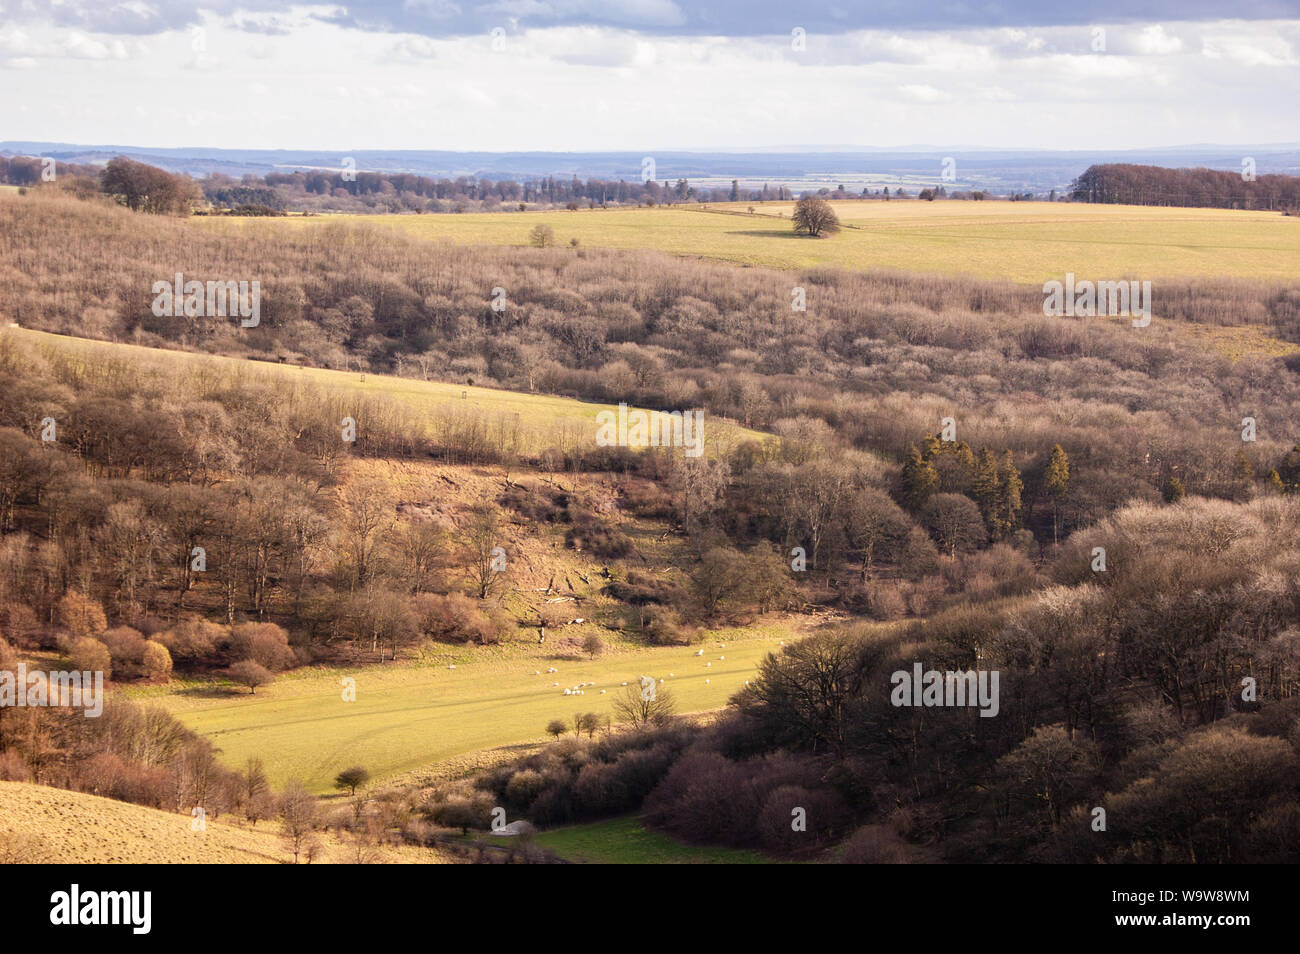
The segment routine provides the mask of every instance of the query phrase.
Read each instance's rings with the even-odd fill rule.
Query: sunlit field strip
[[[791,203],[754,203],[626,209],[377,216],[331,215],[282,219],[306,227],[343,219],[359,220],[424,238],[465,244],[526,245],[534,225],[550,224],[561,247],[575,237],[581,246],[655,250],[751,265],[785,268],[828,266],[856,269],[882,268],[1005,279],[1022,283],[1039,283],[1071,271],[1081,276],[1122,277],[1233,276],[1275,281],[1294,279],[1300,268],[1300,218],[1270,212],[1029,202],[943,200],[932,202],[908,200],[832,202],[845,227],[839,234],[818,239],[794,236],[789,221]],[[248,218],[202,219],[206,228],[239,228]]]

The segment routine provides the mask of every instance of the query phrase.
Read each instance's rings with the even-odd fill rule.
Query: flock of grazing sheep
[[[571,687],[564,687],[561,692],[565,696],[584,695],[587,688],[595,687],[595,682],[584,682]],[[558,672],[557,667],[549,667],[544,673],[551,674]],[[694,655],[701,658],[704,654],[704,650],[700,649]],[[651,677],[641,676],[640,680],[644,683]],[[559,688],[560,684],[554,681],[551,688]],[[607,694],[607,689],[600,689],[598,694]],[[719,661],[725,661],[726,655],[719,655]],[[660,677],[658,681],[661,685],[665,682],[665,678]],[[542,671],[534,671],[535,676],[543,675]],[[705,662],[706,668],[711,668],[712,662]],[[625,681],[621,683],[621,687],[627,687],[629,683]],[[675,673],[669,673],[668,678],[675,678]],[[726,644],[721,642],[720,646],[725,649]],[[709,684],[710,680],[706,678],[704,684]],[[750,681],[746,680],[745,685],[749,685]],[[448,668],[455,669],[454,665]]]
[[[563,688],[562,692],[563,696],[584,695],[586,688],[591,688],[595,686],[595,682],[587,682]],[[545,674],[553,674],[559,671],[556,667],[550,667],[545,670]],[[694,655],[701,658],[704,654],[704,650],[700,649]],[[554,681],[551,688],[559,688],[560,684]],[[719,655],[719,661],[725,661],[726,655]],[[712,662],[705,662],[705,668],[711,668]],[[455,670],[456,666],[450,663],[448,670]],[[607,694],[607,689],[600,689],[599,694]],[[534,671],[535,676],[543,675],[542,671]],[[627,681],[621,682],[621,687],[629,686]],[[669,673],[668,678],[675,678],[675,673]],[[725,649],[726,643],[719,643],[720,647]],[[666,680],[661,678],[657,681],[661,684]],[[706,677],[705,684],[710,684],[710,680]],[[640,677],[643,682],[650,677]],[[750,685],[749,680],[745,680],[745,685]],[[785,645],[783,640],[780,645]]]

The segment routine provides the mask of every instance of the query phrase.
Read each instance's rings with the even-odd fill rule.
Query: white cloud
[[[190,33],[181,29],[140,40],[48,27],[0,28],[0,125],[10,138],[175,145],[173,127],[201,120],[185,143],[274,148],[426,148],[480,150],[549,150],[758,147],[806,143],[855,143],[878,146],[962,142],[1008,147],[1093,147],[1098,130],[1129,146],[1221,140],[1224,115],[1234,116],[1234,138],[1263,142],[1295,140],[1294,121],[1276,106],[1300,90],[1297,22],[1168,24],[1109,28],[1109,52],[1091,53],[1089,28],[979,29],[936,32],[885,30],[809,35],[807,51],[793,52],[788,33],[763,37],[683,36],[586,25],[507,32],[507,51],[494,52],[487,34],[456,38],[358,31],[316,19],[298,9],[276,22],[294,22],[289,32],[250,31],[247,16],[204,16],[202,50],[194,50]],[[144,117],[121,108],[123,102],[146,104]],[[62,102],[86,103],[86,110],[59,112]],[[1265,84],[1279,95],[1245,95]]]
[[[58,31],[52,34],[33,36],[20,29],[14,28],[0,32],[0,54],[28,57],[85,59],[90,60],[126,59],[128,55],[125,43],[117,38],[97,39],[79,31]]]
[[[1139,35],[1135,44],[1139,52],[1148,55],[1166,55],[1180,52],[1183,48],[1183,43],[1180,38],[1166,34],[1164,26],[1160,24],[1154,24],[1144,28]]]
[[[926,84],[907,84],[898,87],[898,92],[906,98],[918,103],[925,103],[952,102],[952,94]]]
[[[1240,35],[1216,34],[1203,37],[1202,53],[1206,58],[1227,60],[1247,67],[1294,67],[1298,64],[1292,44],[1280,36],[1258,35],[1249,36]]]
[[[1130,79],[1150,75],[1148,66],[1132,58],[1112,55],[1091,54],[1072,56],[1057,56],[1050,59],[1050,69],[1059,76],[1075,80],[1101,80]]]
[[[407,61],[432,59],[437,57],[437,43],[427,37],[410,35],[404,37],[391,46],[390,55]]]

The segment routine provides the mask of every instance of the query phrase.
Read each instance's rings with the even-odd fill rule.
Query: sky
[[[1201,143],[1258,144],[1300,142],[1300,0],[1257,0],[1236,6],[1205,0],[1107,0],[1051,5],[1020,0],[886,0],[882,2],[734,0],[696,4],[663,0],[389,0],[360,4],[301,5],[268,0],[0,0],[0,139],[162,147],[542,151],[763,149],[815,144],[849,146],[963,145],[1034,149],[1143,148]]]

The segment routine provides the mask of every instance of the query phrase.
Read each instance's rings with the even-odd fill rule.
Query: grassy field
[[[546,723],[584,711],[613,716],[613,702],[623,682],[635,683],[642,674],[665,679],[682,713],[718,709],[751,676],[760,659],[780,645],[775,635],[729,632],[705,640],[703,657],[695,657],[696,647],[643,648],[586,660],[518,643],[498,647],[440,651],[436,658],[351,669],[306,669],[286,673],[254,695],[220,681],[122,689],[124,697],[162,706],[217,745],[226,764],[239,767],[251,756],[262,758],[276,788],[296,776],[317,792],[332,791],[332,777],[349,765],[362,764],[381,780],[491,747],[544,740]],[[356,702],[343,702],[341,679],[355,678]],[[579,697],[563,696],[563,688],[593,682]]]
[[[749,204],[547,212],[450,214],[356,217],[425,238],[469,244],[525,245],[533,225],[550,224],[561,246],[576,237],[582,245],[623,249],[644,248],[745,264],[784,268],[827,266],[855,269],[882,268],[999,278],[1035,284],[1073,272],[1082,278],[1236,276],[1270,280],[1294,280],[1300,261],[1300,218],[1265,212],[1033,202],[901,201],[843,201],[832,203],[846,227],[840,234],[818,240],[793,235],[789,222],[791,203],[754,204],[755,214],[748,214]],[[248,218],[201,219],[208,228],[240,228]],[[339,216],[280,219],[310,228]]]
[[[33,863],[112,864],[266,864],[291,862],[292,856],[281,843],[278,825],[272,822],[253,828],[207,818],[205,830],[194,832],[188,816],[81,793],[23,783],[0,781],[0,854],[8,850]],[[446,863],[454,858],[435,849],[410,846],[384,846],[378,849],[383,863]],[[347,846],[323,832],[324,853],[317,863],[348,863]]]
[[[26,329],[0,328],[0,338],[11,334],[18,340],[64,354],[126,361],[150,374],[169,374],[182,365],[201,365],[218,372],[228,381],[285,381],[331,393],[362,394],[402,405],[430,418],[440,413],[479,414],[495,420],[518,415],[525,422],[522,452],[535,454],[549,446],[571,447],[575,442],[593,443],[595,439],[597,414],[603,410],[616,410],[615,406],[567,398],[374,374],[293,366],[69,337]],[[704,426],[706,448],[709,454],[748,439],[761,441],[768,436],[710,416]]]
[[[495,747],[543,739],[545,726],[553,718],[570,719],[576,711],[611,714],[614,693],[643,673],[668,677],[683,713],[721,708],[764,655],[801,625],[767,620],[762,628],[717,633],[704,660],[684,648],[649,649],[602,630],[600,623],[609,601],[589,586],[582,587],[584,624],[553,632],[544,648],[528,637],[487,648],[436,647],[419,659],[349,670],[312,668],[285,673],[254,696],[218,680],[121,689],[122,694],[162,705],[219,746],[228,765],[239,766],[252,755],[261,757],[275,786],[297,776],[317,791],[329,791],[334,774],[351,764],[362,763],[380,780]],[[290,367],[70,338],[6,327],[0,333],[75,360],[112,358],[164,374],[181,362],[206,364],[231,377],[284,378],[340,389],[363,389],[434,414],[449,399],[479,410],[525,414],[541,434],[548,423],[591,435],[596,406],[578,401],[377,376]],[[437,506],[494,497],[500,491],[501,475],[478,468],[446,468],[429,461],[375,461],[360,458],[350,465],[349,474],[383,478],[402,499]],[[599,564],[563,546],[562,529],[543,536],[506,525],[513,588],[505,603],[520,620],[535,612],[536,592],[548,579],[593,578]],[[627,524],[640,552],[659,566],[671,559],[672,542],[664,542],[658,529]],[[577,656],[583,634],[600,632],[610,648],[593,662]],[[356,678],[357,702],[342,702],[340,681],[345,675]],[[576,700],[561,693],[580,682],[597,683]],[[449,492],[437,475],[452,475],[458,489]],[[534,676],[554,664],[557,674]]]
[[[770,862],[757,852],[717,847],[698,847],[680,843],[668,837],[645,829],[636,817],[625,817],[588,824],[573,826],[540,833],[534,838],[538,844],[555,852],[560,857],[573,862],[603,864],[757,864]]]

